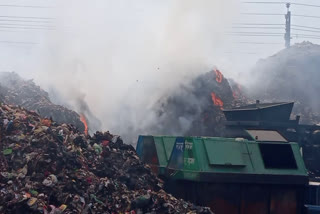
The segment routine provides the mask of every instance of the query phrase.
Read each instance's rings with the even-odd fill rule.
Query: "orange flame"
[[[216,75],[216,81],[219,83],[221,83],[223,79],[223,75],[222,74],[218,69],[214,69],[214,71]]]
[[[88,125],[85,117],[82,113],[80,116],[80,121],[84,124],[85,128],[84,132],[86,136],[87,134],[88,136]]]
[[[212,100],[215,106],[216,106],[220,107],[221,111],[223,109],[223,105],[224,105],[223,101],[213,92],[211,94]]]
[[[241,94],[242,94],[241,89],[241,87],[238,83],[235,88],[233,90],[233,97],[236,99],[240,98]]]
[[[239,97],[237,93],[237,91],[233,91],[233,95],[234,99],[238,99]]]

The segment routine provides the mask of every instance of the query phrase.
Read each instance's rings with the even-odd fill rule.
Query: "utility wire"
[[[238,32],[234,31],[236,32],[228,32],[228,33],[243,34],[252,34],[267,35],[283,35],[283,33],[279,32],[269,32],[271,33],[267,32]]]
[[[289,3],[292,5],[304,6],[313,7],[320,7],[320,5],[307,4],[301,3]]]
[[[259,42],[235,42],[233,43],[240,44],[256,44],[261,45],[259,44],[264,45],[282,45],[282,43],[273,43]]]
[[[292,28],[290,29],[300,31],[311,32],[315,32],[320,33],[320,31],[310,30],[302,29],[296,28]]]
[[[15,26],[30,27],[40,27],[49,28],[53,28],[56,26],[44,25],[37,25],[23,24],[7,23],[1,23],[0,21],[0,26]]]
[[[0,16],[0,18],[7,18],[22,19],[33,19],[48,20],[52,20],[55,18],[43,17],[32,17],[18,16]]]
[[[239,14],[246,15],[259,15],[263,16],[263,15],[267,16],[272,15],[276,15],[274,16],[279,15],[284,16],[285,14],[268,13],[241,13]],[[320,16],[305,15],[297,14],[299,15],[295,14],[292,14],[292,16],[298,17],[313,18],[320,18]]]
[[[284,16],[285,14],[270,13],[241,13],[239,14],[246,15],[268,15],[266,16],[271,15],[279,15]]]
[[[301,25],[293,25],[291,26],[303,28],[316,29],[320,30],[320,28],[314,27],[305,26]]]
[[[236,28],[245,29],[285,29],[282,27],[257,27],[259,26],[255,27],[241,26],[235,26],[231,28],[235,28],[238,29]]]
[[[7,4],[9,5],[5,4],[1,4],[0,7],[11,7],[26,8],[40,8],[38,9],[43,8],[52,8],[54,7],[43,6],[39,6],[25,5],[11,5]]]
[[[262,23],[232,23],[235,25],[250,25],[248,26],[255,25],[260,25],[273,26],[273,25],[278,26],[283,26],[286,24],[276,24]]]
[[[301,36],[314,37],[320,37],[320,35],[304,34],[294,33],[292,33],[292,36]]]
[[[264,35],[250,34],[227,34],[232,36],[236,36],[239,37],[237,36],[250,37],[279,37],[280,35]],[[282,35],[284,34],[280,34]]]
[[[254,4],[286,4],[290,2],[253,2],[249,1],[251,2],[242,2],[240,3],[251,4],[249,3]],[[292,5],[302,6],[313,7],[320,7],[320,5],[309,4],[299,3],[289,3]]]
[[[311,36],[305,35],[301,34],[303,35],[299,34],[295,34],[291,36],[296,39],[304,38],[307,39],[320,39],[320,36]]]
[[[250,1],[248,2],[242,2],[240,3],[251,4],[285,4],[288,2],[254,2]]]
[[[32,27],[18,27],[4,26],[0,25],[0,28],[9,29],[14,29],[29,30],[56,30],[53,28],[44,28],[38,27],[40,28]]]
[[[292,14],[292,16],[299,17],[312,18],[320,18],[320,16],[314,16],[306,15],[302,15]]]
[[[312,37],[300,36],[296,36],[296,39],[304,39],[302,38],[307,39],[320,39],[320,37]]]
[[[16,20],[4,19],[0,19],[0,22],[4,21],[5,22],[20,22],[35,23],[52,23],[52,21],[48,20]]]

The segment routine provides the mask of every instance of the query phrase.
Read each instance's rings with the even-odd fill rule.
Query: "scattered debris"
[[[36,112],[27,110],[25,108],[2,104],[0,108],[0,152],[0,213],[42,213],[46,214],[59,213],[84,213],[88,214],[103,213],[212,213],[209,208],[198,207],[181,199],[177,199],[162,189],[163,182],[152,173],[149,167],[141,162],[132,146],[124,144],[121,138],[106,132],[97,132],[92,137],[79,132],[73,125],[65,124],[59,124],[52,120],[41,118]]]

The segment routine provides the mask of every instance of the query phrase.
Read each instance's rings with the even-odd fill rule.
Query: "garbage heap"
[[[85,128],[83,124],[80,120],[79,114],[74,111],[70,110],[63,106],[52,103],[49,97],[49,94],[34,83],[33,80],[25,80],[18,75],[17,73],[13,72],[0,72],[0,101],[4,102],[8,104],[17,105],[22,106],[29,110],[37,111],[42,117],[52,118],[56,121],[60,123],[70,123],[75,125],[79,130],[83,131]]]
[[[247,97],[248,96],[254,99],[258,99],[263,102],[295,101],[295,105],[293,111],[294,116],[298,115],[302,116],[300,122],[304,124],[320,124],[320,100],[317,98],[320,90],[320,73],[319,71],[320,63],[319,59],[320,55],[320,45],[313,44],[309,42],[301,42],[293,45],[289,48],[284,49],[273,55],[265,59],[258,61],[254,68],[253,68],[247,81],[248,91]]]
[[[225,119],[223,112],[223,109],[245,104],[247,103],[246,97],[242,94],[241,87],[234,81],[225,78],[222,72],[216,68],[211,71],[195,77],[192,81],[179,86],[177,88],[170,96],[160,99],[156,105],[155,108],[157,112],[155,123],[150,129],[150,133],[159,133],[167,135],[178,135],[201,136],[223,136],[225,129],[223,123]]]
[[[163,182],[152,173],[147,165],[142,164],[132,146],[124,144],[119,136],[112,135],[108,132],[97,132],[91,137],[79,132],[73,125],[65,124],[59,124],[49,119],[41,118],[36,112],[27,110],[21,107],[15,107],[10,105],[0,104],[0,213],[43,213],[47,214],[72,213],[92,214],[99,213],[212,213],[208,208],[198,207],[188,202],[173,197],[162,189]]]

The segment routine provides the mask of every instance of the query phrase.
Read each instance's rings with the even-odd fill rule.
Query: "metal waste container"
[[[165,189],[177,197],[183,198],[203,206],[209,206],[215,214],[299,214],[303,213],[304,205],[304,192],[305,188],[308,183],[308,174],[301,156],[298,144],[292,143],[258,142],[232,138],[181,137],[170,137],[175,140],[170,156],[167,161],[167,166],[161,165],[159,161],[155,162],[161,170],[156,171],[158,174],[165,178]],[[143,145],[138,143],[137,149],[140,157],[144,158],[139,151]],[[163,154],[159,153],[159,148],[156,153],[159,160]]]

